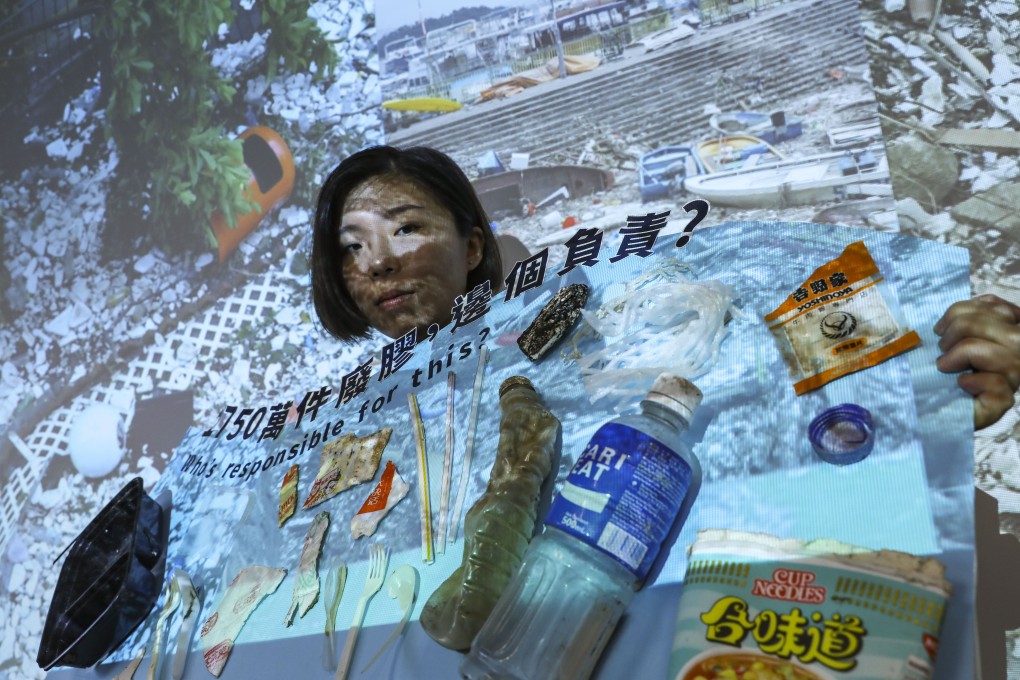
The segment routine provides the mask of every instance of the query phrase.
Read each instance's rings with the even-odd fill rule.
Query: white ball
[[[68,449],[73,466],[85,477],[102,477],[112,472],[119,464],[124,454],[124,429],[122,417],[118,410],[108,404],[94,404],[83,410],[75,419],[68,436]]]

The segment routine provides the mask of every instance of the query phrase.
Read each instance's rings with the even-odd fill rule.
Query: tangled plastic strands
[[[717,280],[690,281],[680,267],[683,263],[667,262],[627,286],[623,293],[608,301],[596,312],[581,311],[591,328],[606,340],[605,348],[577,358],[584,384],[593,401],[609,396],[624,397],[640,396],[647,388],[647,383],[660,373],[667,371],[693,380],[707,372],[717,359],[721,342],[726,337],[726,317],[741,318],[741,313],[733,303],[734,294],[731,287]]]
[[[408,400],[412,424],[414,428],[418,465],[418,476],[421,522],[422,546],[422,558],[424,563],[429,564],[434,561],[430,498],[424,427],[415,395],[409,391]]]
[[[635,292],[665,284],[675,284],[679,281],[686,283],[692,281],[693,269],[684,262],[669,258],[648,269],[643,275],[625,285],[617,284],[625,289],[620,294],[604,303],[600,309],[595,312],[582,312],[596,331],[605,336],[620,335],[628,325],[625,318],[619,317],[628,311],[628,303]],[[598,320],[595,324],[590,321],[592,317]]]

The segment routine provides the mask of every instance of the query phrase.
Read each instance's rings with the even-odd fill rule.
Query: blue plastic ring
[[[870,454],[874,441],[874,432],[871,414],[867,409],[854,404],[842,404],[825,410],[810,423],[807,434],[815,451],[824,461],[837,465],[846,465],[858,462]]]

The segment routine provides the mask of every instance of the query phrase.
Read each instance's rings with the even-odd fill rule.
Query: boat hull
[[[519,213],[524,202],[538,204],[565,186],[570,198],[587,195],[612,188],[615,180],[611,172],[597,168],[561,165],[557,166],[538,166],[481,177],[471,182],[484,208],[490,215],[503,210]]]
[[[754,136],[769,144],[774,144],[798,137],[803,133],[802,121],[796,117],[788,116],[783,112],[778,112],[774,115],[758,112],[741,112],[723,112],[712,115],[709,122],[710,126],[721,133],[729,135],[738,134],[745,134]]]
[[[884,147],[879,145],[865,150],[824,154],[807,158],[782,161],[751,169],[715,173],[691,178],[684,184],[688,191],[708,200],[715,205],[742,208],[777,208],[826,202],[845,198],[850,195],[880,195],[887,193],[889,173]]]
[[[697,155],[701,162],[709,173],[733,170],[748,166],[781,160],[784,156],[762,139],[751,135],[724,135],[700,142],[696,148]]]
[[[659,148],[642,156],[639,165],[639,184],[641,201],[646,202],[667,198],[674,191],[682,188],[687,178],[705,173],[706,169],[695,153],[693,147],[682,145],[672,145]]]

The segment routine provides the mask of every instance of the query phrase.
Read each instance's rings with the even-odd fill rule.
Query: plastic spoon
[[[118,674],[113,680],[133,680],[134,675],[143,660],[145,654],[146,648],[142,647],[137,657],[129,663],[127,667]]]
[[[172,680],[179,680],[183,678],[185,665],[190,649],[192,633],[202,605],[197,589],[188,574],[175,566],[172,578],[177,582],[181,597],[181,608],[183,612],[183,616],[177,641],[177,646],[172,665]]]
[[[326,612],[326,619],[322,658],[324,668],[328,671],[335,671],[337,667],[334,642],[335,620],[338,607],[345,585],[347,573],[347,567],[334,558],[328,570],[324,587]]]
[[[397,600],[403,611],[403,618],[390,636],[361,672],[364,673],[386,649],[400,634],[409,620],[418,591],[419,583],[419,575],[417,570],[409,565],[401,565],[392,572],[386,583],[388,596]]]
[[[163,647],[167,632],[167,624],[172,615],[181,604],[181,596],[178,581],[169,574],[165,578],[167,585],[167,594],[163,609],[157,620],[156,626],[153,636],[153,652],[146,680],[157,680],[162,669]]]

